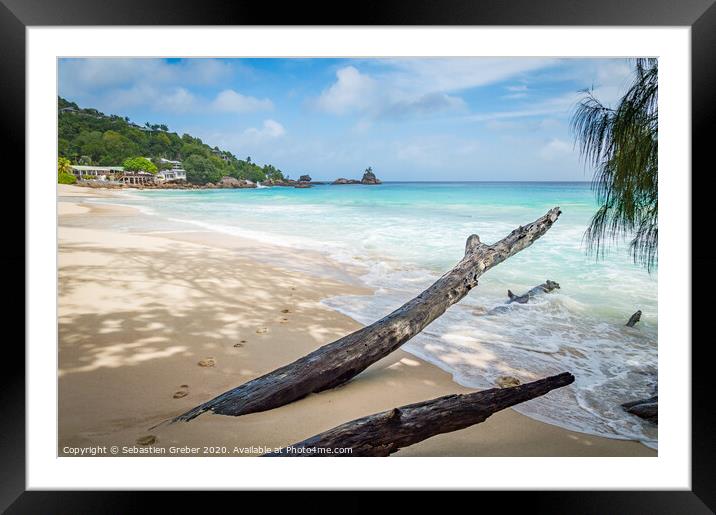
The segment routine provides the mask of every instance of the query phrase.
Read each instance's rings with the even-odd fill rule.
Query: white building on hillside
[[[162,170],[158,172],[156,176],[157,180],[169,182],[170,181],[175,181],[186,180],[186,172],[183,168],[182,163],[178,161],[169,160],[162,158],[160,163],[166,164],[170,164],[171,168],[166,170]]]
[[[123,174],[124,171],[124,167],[108,166],[97,166],[75,165],[71,165],[73,175],[80,179],[87,177],[96,180],[106,180],[110,176],[117,176]]]

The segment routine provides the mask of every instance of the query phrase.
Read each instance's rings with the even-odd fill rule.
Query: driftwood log
[[[622,404],[622,407],[629,413],[656,424],[658,423],[658,395],[650,398],[629,402]]]
[[[548,293],[556,289],[560,289],[560,285],[556,281],[547,280],[547,281],[533,288],[523,295],[515,295],[509,288],[507,292],[509,299],[507,303],[517,302],[522,304],[526,303],[533,298],[541,294]]]
[[[560,289],[560,285],[556,281],[547,280],[547,281],[533,288],[523,295],[515,295],[511,290],[507,290],[508,299],[505,304],[493,308],[484,315],[488,316],[510,312],[511,308],[506,306],[514,302],[521,304],[524,304],[536,296],[541,294],[548,293],[556,289]]]
[[[641,310],[639,310],[633,314],[625,325],[628,327],[634,327],[635,324],[640,321],[641,316],[642,314]]]
[[[351,421],[265,456],[311,457],[336,456],[387,456],[401,449],[439,434],[459,430],[483,422],[494,413],[520,403],[543,395],[554,389],[571,384],[575,377],[569,373],[563,373],[518,386],[507,388],[497,388],[469,394],[455,394],[397,408]]]
[[[173,421],[188,421],[207,411],[225,415],[238,416],[272,409],[292,402],[308,395],[341,385],[355,376],[372,364],[394,351],[421,331],[450,307],[468,294],[478,283],[478,278],[486,271],[526,248],[548,231],[562,212],[556,207],[530,224],[518,228],[493,245],[483,244],[475,233],[467,239],[464,256],[458,264],[419,295],[382,319],[324,346],[293,362],[230,390],[176,417]]]

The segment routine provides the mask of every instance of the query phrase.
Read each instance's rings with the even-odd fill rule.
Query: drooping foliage
[[[590,90],[585,92],[572,117],[571,126],[585,163],[594,167],[593,187],[600,205],[585,234],[588,251],[601,258],[610,244],[628,239],[631,253],[635,262],[652,271],[658,263],[658,61],[654,59],[636,59],[634,66],[634,79],[626,92],[615,107],[604,106]]]

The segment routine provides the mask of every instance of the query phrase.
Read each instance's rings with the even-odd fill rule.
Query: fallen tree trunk
[[[493,245],[482,244],[477,235],[471,235],[466,242],[465,256],[456,266],[419,295],[382,319],[320,348],[294,362],[241,385],[177,417],[172,421],[188,421],[207,411],[225,415],[237,416],[271,409],[290,403],[307,395],[329,389],[344,383],[377,361],[394,351],[418,333],[476,286],[481,274],[529,246],[546,232],[562,213],[556,206],[534,222],[514,230],[507,236]]]
[[[563,373],[522,385],[508,388],[497,388],[469,394],[455,394],[397,408],[351,421],[265,456],[311,457],[336,456],[388,456],[403,448],[419,442],[438,434],[451,432],[483,422],[493,413],[545,394],[554,389],[571,384],[575,377],[569,373]]]

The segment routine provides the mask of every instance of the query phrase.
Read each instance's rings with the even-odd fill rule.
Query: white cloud
[[[367,61],[358,61],[354,64],[337,70],[335,82],[321,93],[313,104],[321,110],[334,114],[358,113],[371,118],[403,118],[411,116],[424,116],[437,113],[458,112],[467,109],[465,101],[454,93],[456,92],[490,84],[523,74],[529,71],[556,63],[555,59],[477,58],[412,58],[408,59],[383,59]],[[527,86],[513,86],[521,97]],[[370,66],[370,73],[357,68],[363,64]]]
[[[421,115],[448,110],[461,109],[465,107],[464,101],[458,97],[439,92],[430,92],[417,95],[404,93],[367,74],[360,72],[355,66],[348,66],[337,70],[336,75],[337,80],[316,99],[315,104],[320,110],[334,114],[361,113],[369,118],[386,117],[400,118],[412,115]]]
[[[506,90],[511,92],[501,97],[503,98],[512,100],[526,98],[528,95],[528,86],[525,84],[520,84],[516,85],[510,85],[505,87]]]
[[[406,90],[418,89],[423,92],[432,91],[453,92],[491,84],[519,76],[527,72],[555,64],[559,60],[543,58],[412,58],[408,59],[389,59],[382,62],[394,68],[386,74],[386,79],[396,86]]]
[[[237,74],[248,76],[252,73],[240,62],[215,59],[189,59],[173,62],[162,59],[134,58],[83,58],[83,59],[61,59],[59,69],[59,91],[61,95],[85,105],[111,110],[132,107],[145,107],[153,111],[176,112],[200,112],[206,110],[221,112],[246,112],[273,108],[270,99],[259,99],[228,89],[223,90],[212,100],[196,93],[196,88],[222,83]]]
[[[194,95],[186,89],[181,87],[177,87],[167,94],[159,95],[155,107],[159,110],[178,112],[185,112],[190,111],[196,108],[198,101],[195,95]]]
[[[374,80],[368,76],[360,73],[354,66],[348,66],[338,70],[336,73],[337,81],[321,93],[316,102],[318,108],[325,111],[336,114],[342,114],[353,111],[366,108],[371,104],[375,97],[376,89],[376,84]]]
[[[128,88],[113,90],[105,95],[102,104],[111,110],[119,110],[127,108],[146,106],[150,110],[157,112],[164,112],[183,113],[212,111],[219,113],[245,113],[273,109],[273,103],[268,98],[260,99],[242,94],[230,89],[222,91],[212,100],[201,97],[182,87],[159,87],[145,83],[139,83]]]
[[[523,92],[519,92],[517,93],[513,93],[506,95],[505,95],[501,98],[508,99],[520,99],[528,97],[527,93]]]
[[[542,147],[539,151],[539,156],[543,159],[550,161],[561,159],[567,156],[570,156],[574,154],[573,146],[567,142],[557,138],[553,138]]]
[[[227,89],[220,92],[216,97],[211,104],[212,109],[222,112],[242,113],[263,110],[269,110],[273,108],[273,103],[268,98],[260,99],[244,95],[231,89]]]
[[[275,139],[285,135],[286,131],[282,124],[272,119],[268,119],[263,122],[262,128],[249,128],[244,131],[243,134],[246,138],[256,141],[261,141]]]
[[[593,64],[595,69],[592,73],[596,76],[594,87],[595,87],[595,93],[604,103],[611,104],[619,100],[628,87],[633,77],[633,65],[626,59],[599,61]]]
[[[579,92],[570,92],[558,96],[549,98],[529,104],[518,109],[504,111],[474,114],[466,118],[469,120],[478,122],[502,119],[520,118],[549,115],[565,115],[575,106],[581,96]]]
[[[107,104],[111,108],[118,109],[137,106],[145,104],[148,100],[153,101],[157,98],[158,94],[156,89],[148,84],[139,84],[128,88],[114,91],[112,95],[107,98]],[[65,94],[61,89],[60,94]]]
[[[229,62],[212,59],[189,59],[173,63],[162,59],[146,58],[82,58],[78,59],[64,59],[60,61],[59,71],[60,91],[69,96],[73,96],[113,86],[117,88],[145,83],[154,85],[183,86],[194,84],[213,84],[230,76],[237,67]]]
[[[140,106],[149,106],[152,110],[157,111],[188,112],[196,109],[199,103],[199,99],[185,88],[181,87],[168,88],[163,91],[154,86],[145,83],[141,83],[129,88],[112,91],[111,95],[107,95],[104,103],[111,109],[115,110]]]
[[[394,117],[399,118],[417,114],[430,114],[435,112],[465,110],[467,106],[463,99],[443,93],[430,93],[415,99],[399,100],[392,103],[385,107],[381,115],[385,117]]]
[[[633,76],[633,67],[627,59],[613,60],[590,59],[576,61],[574,66],[568,66],[549,76],[553,80],[572,80],[581,85],[570,91],[553,97],[526,103],[515,103],[519,106],[510,110],[482,113],[471,115],[466,119],[479,122],[504,119],[523,118],[541,116],[554,116],[561,117],[568,116],[584,96],[580,89],[591,89],[595,97],[606,106],[614,106],[624,94]],[[521,90],[521,86],[507,86],[508,90],[516,92],[512,95],[507,95],[503,97],[518,100],[520,94],[526,91],[535,91],[526,89]]]

